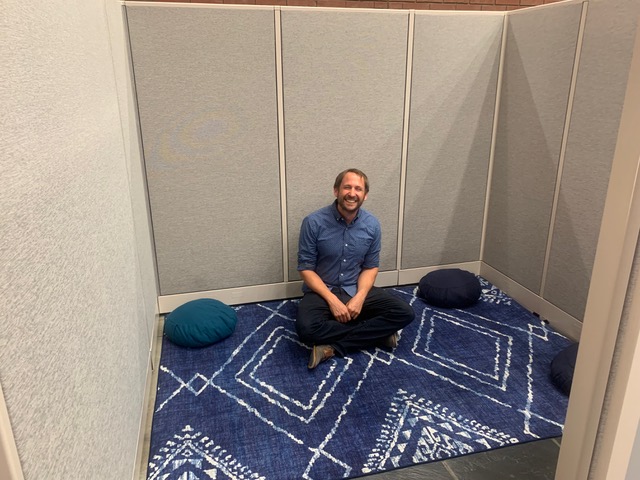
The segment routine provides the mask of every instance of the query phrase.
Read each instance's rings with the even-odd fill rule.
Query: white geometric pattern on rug
[[[471,453],[479,449],[483,450],[518,443],[518,440],[474,420],[462,416],[440,405],[403,390],[399,390],[393,400],[375,446],[369,455],[367,462],[362,468],[362,473],[370,473],[400,466],[403,456],[411,456],[411,463],[419,463],[448,458],[453,456]]]
[[[341,362],[331,360],[329,370],[323,379],[315,385],[313,390],[305,392],[308,396],[304,398],[296,397],[284,390],[288,385],[273,385],[270,381],[268,375],[270,361],[278,363],[278,348],[282,342],[291,342],[304,347],[295,334],[295,333],[278,326],[269,336],[265,342],[255,353],[249,362],[243,365],[235,375],[236,380],[242,385],[268,400],[271,404],[276,405],[292,416],[305,423],[309,423],[323,407],[344,375],[348,372],[354,359],[348,358]],[[264,372],[264,376],[260,375]]]
[[[250,336],[254,336],[268,333],[259,347],[248,360],[241,363],[236,362],[244,344],[248,343],[249,337],[236,349],[222,367],[208,378],[198,373],[186,382],[167,368],[161,366],[161,370],[171,376],[180,385],[155,411],[163,409],[181,393],[189,392],[196,396],[200,395],[209,387],[216,389],[235,401],[275,430],[286,435],[292,441],[303,446],[305,442],[284,426],[276,424],[264,411],[269,409],[264,406],[278,407],[294,418],[303,423],[310,422],[330,398],[333,403],[342,406],[342,411],[334,421],[333,427],[321,441],[320,445],[307,445],[312,456],[302,477],[309,480],[311,469],[322,469],[324,464],[329,463],[343,471],[345,476],[351,473],[352,467],[323,450],[331,440],[340,423],[340,419],[358,391],[367,373],[377,356],[373,354],[362,372],[352,370],[348,373],[360,379],[353,391],[346,395],[339,396],[334,394],[336,387],[353,364],[353,359],[348,357],[338,360],[332,359],[327,362],[329,366],[328,372],[314,384],[313,388],[305,392],[306,398],[296,398],[284,390],[282,385],[276,386],[270,384],[267,376],[261,376],[261,372],[269,370],[268,361],[278,362],[278,348],[282,348],[285,342],[292,342],[304,348],[308,348],[298,341],[296,333],[283,327],[270,328],[269,322],[276,316],[295,322],[278,311],[288,302],[284,301],[274,310],[258,304],[270,312],[267,318]],[[225,387],[224,381],[232,377],[235,384],[247,388],[247,393],[257,394],[266,401],[263,405],[257,405],[255,396],[243,395],[243,389]]]
[[[256,328],[254,333],[245,339],[232,354],[226,363],[211,376],[208,378],[199,373],[194,374],[190,379],[186,381],[175,374],[164,366],[160,366],[160,370],[172,376],[179,384],[178,388],[174,391],[156,408],[156,412],[160,411],[164,408],[178,395],[186,390],[197,396],[203,393],[207,387],[213,386],[213,379],[221,373],[240,351],[245,344],[250,340],[250,337],[258,333],[264,327],[276,316],[289,320],[292,324],[296,321],[289,317],[282,315],[279,311],[289,300],[285,300],[278,305],[275,310],[259,304],[257,305],[272,313]],[[235,308],[237,312],[240,308]]]
[[[417,357],[430,360],[434,363],[434,368],[428,368],[404,356],[376,349],[375,354],[364,352],[374,360],[386,363],[398,361],[424,371],[441,379],[503,406],[515,409],[523,415],[523,432],[538,439],[531,422],[547,422],[562,427],[558,424],[533,411],[533,379],[531,371],[534,360],[533,339],[545,341],[550,332],[541,320],[541,325],[528,324],[526,330],[520,326],[510,325],[457,309],[454,315],[425,307],[422,312],[419,329],[411,351]],[[236,381],[303,422],[309,422],[327,401],[342,377],[350,368],[353,361],[348,355],[339,360],[330,360],[331,367],[325,378],[319,382],[316,389],[309,392],[309,398],[295,398],[269,384],[267,380],[258,376],[260,369],[269,357],[273,358],[275,351],[282,342],[288,341],[302,345],[293,331],[277,326],[264,341],[263,347],[256,352],[249,362],[237,367],[234,376]],[[475,333],[479,338],[491,339],[495,344],[495,358],[491,369],[481,371],[459,359],[447,357],[431,347],[431,339],[438,334],[438,328],[444,325],[456,328],[464,328],[467,335]],[[473,388],[472,381],[477,381],[505,392],[509,371],[512,341],[510,336],[496,329],[511,330],[525,331],[529,338],[528,373],[528,392],[526,400],[520,405],[507,404],[496,396],[483,393]],[[252,405],[246,404],[239,392],[230,393],[217,385],[215,379],[234,359],[241,349],[241,344],[224,365],[209,378],[197,373],[185,381],[161,365],[160,369],[175,379],[179,386],[155,411],[159,411],[180,392],[188,391],[197,396],[210,386],[233,398],[259,417],[260,413]],[[288,301],[284,301],[275,309],[263,307],[271,313],[253,334],[258,335],[261,330],[269,332],[269,321],[276,316],[287,319],[293,324],[294,320],[278,312]],[[276,430],[283,431],[266,418],[262,419]],[[298,443],[303,443],[289,432],[285,433]],[[409,303],[413,304],[416,298],[416,288]],[[461,316],[467,316],[474,321],[465,320]],[[366,375],[368,368],[359,374]]]
[[[443,312],[437,312],[427,318],[423,317],[413,348],[413,353],[418,356],[434,362],[441,366],[463,374],[467,377],[505,391],[512,353],[513,337],[484,326],[469,322]],[[469,339],[470,344],[482,341],[493,344],[495,354],[491,368],[484,371],[478,370],[477,365],[469,365],[464,357],[458,359],[448,356],[433,346],[436,342],[431,341],[436,337],[446,337],[446,334],[439,335],[445,325],[449,327],[465,329],[464,336]]]
[[[511,297],[510,297],[493,285],[488,282],[482,278],[479,278],[482,290],[480,301],[497,305],[503,304],[504,305],[511,305],[512,301]]]
[[[533,411],[534,402],[533,375],[534,353],[533,342],[537,335],[534,331],[536,327],[532,325],[529,325],[529,362],[527,368],[527,401],[524,409],[519,409],[518,412],[522,413],[524,417],[524,424],[523,433],[535,438],[540,438],[540,436],[536,433],[534,424],[539,422],[542,423],[551,424],[563,429],[564,425],[547,418],[542,415],[538,414]],[[546,328],[545,333],[549,332]]]
[[[295,478],[314,479],[329,470],[345,478],[361,468],[364,474],[408,464],[436,460],[515,443],[519,440],[470,418],[464,418],[429,400],[407,393],[411,385],[410,381],[397,392],[373,449],[372,444],[378,427],[377,421],[362,454],[372,449],[365,466],[361,457],[356,464],[344,449],[336,448],[335,437],[348,414],[354,399],[363,386],[374,385],[367,380],[371,368],[397,362],[437,378],[449,384],[519,413],[523,418],[522,433],[537,439],[536,427],[545,424],[562,425],[535,412],[534,383],[534,361],[536,342],[545,342],[555,333],[542,322],[511,324],[462,310],[437,310],[417,303],[417,289],[395,290],[416,308],[417,315],[411,337],[399,338],[404,347],[389,351],[374,349],[328,361],[312,376],[307,373],[305,358],[289,364],[289,377],[274,378],[270,373],[294,349],[296,357],[309,348],[299,341],[294,329],[295,313],[285,314],[296,300],[254,305],[266,312],[266,318],[258,315],[257,327],[245,336],[229,355],[206,374],[186,370],[180,375],[161,364],[160,371],[177,384],[175,391],[169,381],[155,407],[158,413],[182,395],[199,396],[212,388],[303,449],[296,458],[307,467]],[[232,445],[215,445],[209,438],[187,426],[158,452],[149,463],[149,479],[255,479],[264,477],[250,471],[253,465],[242,466],[224,449]],[[489,353],[478,362],[466,356],[465,350],[447,349],[448,332],[463,332],[470,345],[482,343]],[[514,377],[526,380],[526,393],[521,387],[518,395],[507,394],[515,337],[525,356],[513,364]],[[287,419],[306,425],[318,418],[327,422],[321,433],[310,437]],[[494,304],[510,304],[510,297],[486,287],[481,300]],[[355,381],[347,390],[343,387],[347,381]]]
[[[202,432],[195,432],[193,428],[187,425],[180,434],[174,435],[174,439],[167,441],[166,446],[160,449],[161,455],[155,454],[149,464],[148,475],[148,480],[164,480],[170,478],[175,478],[179,480],[198,480],[203,479],[220,480],[224,479],[233,480],[264,480],[264,477],[244,466],[235,459],[213,441],[206,436],[202,436]]]
[[[515,409],[522,414],[523,422],[522,432],[533,438],[541,438],[535,431],[535,424],[540,423],[552,424],[563,429],[563,424],[553,421],[534,411],[535,402],[533,396],[533,366],[535,362],[535,354],[534,341],[548,342],[550,335],[560,335],[556,332],[549,329],[543,320],[538,319],[539,325],[529,323],[525,326],[513,325],[458,309],[453,309],[454,315],[425,306],[422,311],[420,319],[416,318],[420,323],[418,332],[411,351],[417,357],[433,361],[434,368],[427,368],[408,358],[394,355],[394,361],[399,361],[451,383],[464,390],[471,391],[479,396],[492,401],[502,406]],[[492,370],[481,371],[457,359],[441,355],[430,348],[431,339],[438,333],[438,328],[443,326],[464,328],[467,333],[475,331],[477,338],[489,338],[494,341],[496,354]],[[527,393],[523,403],[518,405],[502,401],[499,395],[489,395],[476,390],[471,383],[466,383],[470,379],[495,387],[498,391],[507,392],[507,379],[509,375],[512,341],[511,335],[505,334],[512,329],[528,336]],[[479,300],[494,304],[511,305],[511,299],[486,281],[480,279],[484,292]],[[412,306],[418,298],[419,290],[417,286],[409,293],[399,289],[396,292],[412,297],[407,301]]]

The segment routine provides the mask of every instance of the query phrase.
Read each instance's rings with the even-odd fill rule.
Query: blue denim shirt
[[[358,278],[363,268],[379,267],[379,256],[381,248],[381,228],[377,218],[365,210],[361,209],[351,223],[347,224],[338,211],[335,203],[311,213],[303,220],[300,232],[298,254],[298,270],[314,270],[329,288],[341,287],[351,296],[356,295]],[[311,291],[307,286],[303,285],[303,292]]]

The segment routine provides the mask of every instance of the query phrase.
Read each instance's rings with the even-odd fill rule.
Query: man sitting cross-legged
[[[308,366],[312,370],[322,362],[336,355],[341,357],[350,352],[365,348],[380,346],[396,348],[398,340],[398,331],[413,321],[415,315],[410,305],[380,288],[374,286],[379,267],[379,255],[381,247],[381,229],[377,218],[360,207],[370,191],[367,177],[361,170],[349,169],[338,174],[334,184],[334,195],[336,199],[333,203],[307,216],[301,226],[298,254],[298,269],[304,282],[303,289],[304,295],[299,304],[296,328],[301,340],[313,347]]]

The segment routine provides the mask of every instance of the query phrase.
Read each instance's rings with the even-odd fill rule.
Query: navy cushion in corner
[[[565,394],[569,396],[573,379],[579,343],[575,343],[561,351],[555,356],[551,363],[551,372],[550,374],[552,382]]]
[[[231,335],[235,328],[237,317],[235,310],[220,301],[212,299],[198,299],[186,303],[175,309],[165,318],[164,333],[172,342],[185,347],[204,347],[217,342]]]
[[[443,269],[430,272],[421,279],[418,286],[419,294],[426,302],[434,306],[442,308],[464,308],[472,305],[477,302],[480,297],[482,292],[480,283],[477,277],[471,272],[455,268],[457,269]]]

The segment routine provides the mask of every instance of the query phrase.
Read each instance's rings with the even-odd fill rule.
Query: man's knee
[[[319,337],[322,335],[323,325],[323,318],[316,313],[313,309],[309,310],[305,308],[299,308],[295,324],[297,334],[301,341],[308,344],[312,344],[317,342]]]
[[[409,324],[414,320],[415,316],[415,312],[413,308],[409,304],[402,300],[396,297],[396,301],[397,303],[396,308],[398,312],[397,317],[400,322],[405,326]]]
[[[313,343],[314,335],[314,328],[308,323],[302,321],[298,318],[295,324],[297,334],[301,341],[305,343]]]

